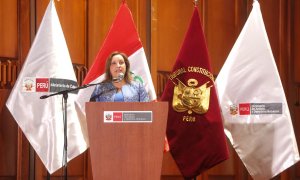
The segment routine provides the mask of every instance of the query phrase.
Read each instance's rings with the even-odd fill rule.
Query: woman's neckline
[[[127,84],[126,83],[125,81],[123,81],[116,83],[114,82],[112,83],[115,88],[116,88],[117,92],[121,91],[123,86]]]

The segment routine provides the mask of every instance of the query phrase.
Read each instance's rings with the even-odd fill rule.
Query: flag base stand
[[[41,99],[45,99],[52,96],[57,95],[63,95],[63,115],[64,133],[64,140],[63,157],[63,174],[64,180],[67,180],[67,144],[67,105],[68,93],[70,92],[77,91],[77,90],[86,88],[91,86],[95,86],[101,83],[96,83],[94,84],[87,84],[82,86],[76,87],[78,88],[69,89],[61,91],[48,95],[44,95],[39,98]],[[50,180],[50,175],[48,171],[47,172],[47,180]]]
[[[67,180],[67,105],[68,93],[69,92],[65,91],[61,94],[63,94],[63,115],[64,133],[64,141],[63,158],[63,179],[66,180]],[[52,94],[46,97],[46,96],[41,97],[41,99],[44,99],[49,97],[53,95],[57,95],[59,93],[54,93],[56,94]],[[47,170],[47,180],[50,180],[50,174]]]

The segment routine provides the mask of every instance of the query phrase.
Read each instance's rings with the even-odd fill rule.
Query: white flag
[[[64,36],[58,17],[53,0],[51,0],[47,8],[44,16],[28,55],[12,91],[6,103],[8,108],[32,146],[42,161],[49,173],[53,173],[63,165],[64,133],[63,122],[63,112],[62,95],[52,96],[46,99],[40,99],[40,96],[52,94],[59,91],[77,87],[76,77],[74,72]],[[68,155],[67,154],[68,161],[82,153],[87,149],[87,136],[85,124],[80,122],[77,116],[75,109],[74,101],[76,94],[69,92],[67,108],[67,117]]]
[[[131,70],[134,75],[134,79],[142,82],[146,89],[149,94],[150,100],[156,100],[156,95],[150,72],[144,50],[137,31],[135,26],[131,12],[124,0],[119,9],[112,25],[105,39],[103,44],[98,53],[93,64],[84,80],[83,84],[96,83],[103,81],[104,79],[105,64],[108,57],[111,53],[115,51],[119,51],[125,53],[128,57],[130,64]],[[85,103],[89,101],[95,86],[90,87],[85,89],[80,90],[77,100],[79,106],[83,114],[85,114]]]
[[[299,155],[289,110],[285,95],[280,78],[271,49],[263,21],[259,3],[256,0],[253,4],[253,8],[245,25],[227,59],[218,76],[216,81],[220,103],[224,120],[225,132],[232,144],[251,176],[255,179],[268,179],[275,176],[294,164],[299,161]]]

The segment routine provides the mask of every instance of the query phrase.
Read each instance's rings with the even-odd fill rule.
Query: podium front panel
[[[101,179],[108,180],[128,179],[133,180],[149,179],[150,180],[160,179],[164,146],[164,139],[166,131],[166,126],[168,111],[168,102],[88,102],[86,105],[86,109],[91,159],[93,175],[95,180]],[[152,112],[152,122],[124,122],[110,123],[104,122],[104,112],[108,111],[119,112],[125,111],[130,112],[142,111]]]

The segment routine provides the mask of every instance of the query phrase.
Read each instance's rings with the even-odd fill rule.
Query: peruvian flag
[[[118,51],[123,52],[128,56],[131,66],[131,70],[134,74],[134,78],[142,81],[144,85],[150,96],[150,100],[156,100],[156,95],[148,65],[144,50],[137,31],[134,23],[132,15],[124,0],[121,5],[110,29],[104,42],[97,55],[95,60],[88,73],[83,83],[83,84],[98,83],[104,80],[105,66],[106,60],[109,55],[114,51]],[[84,115],[85,113],[85,102],[88,102],[93,91],[94,87],[93,86],[79,91],[77,101],[81,110]]]

